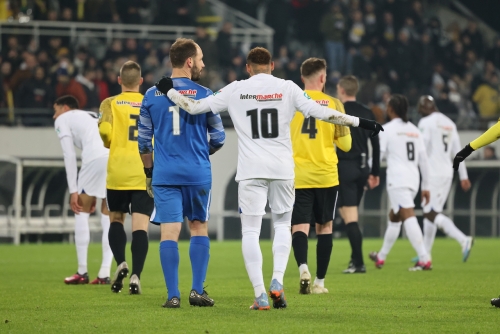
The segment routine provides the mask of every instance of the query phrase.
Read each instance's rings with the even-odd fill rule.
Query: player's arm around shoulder
[[[335,129],[334,134],[334,141],[336,145],[340,149],[345,152],[349,152],[352,147],[352,139],[350,129],[348,126],[334,125]],[[343,104],[337,99],[332,98],[333,102],[333,107],[331,101],[329,107],[342,113],[346,114]]]
[[[112,102],[115,98],[114,96],[106,99],[102,101],[99,110],[99,119],[98,123],[99,129],[99,133],[103,142],[103,143],[106,148],[110,148],[113,127],[113,123]]]
[[[209,156],[221,149],[225,142],[225,136],[226,138],[225,132],[222,121],[220,115],[209,112],[207,115],[207,130],[210,138],[209,141]],[[209,89],[207,89],[207,97],[213,95],[213,92]]]

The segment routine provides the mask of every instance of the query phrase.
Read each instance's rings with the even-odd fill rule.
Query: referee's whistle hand
[[[173,82],[171,78],[166,76],[163,76],[159,81],[155,83],[156,88],[162,93],[165,95],[167,95],[168,91],[173,88]]]

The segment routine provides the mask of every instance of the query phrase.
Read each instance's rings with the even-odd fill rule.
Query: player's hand
[[[468,192],[469,191],[471,187],[471,183],[469,179],[463,179],[465,180],[461,180],[461,187],[464,192]]]
[[[422,203],[421,201],[422,206],[423,206],[427,205],[430,201],[430,191],[426,190],[422,190],[421,193],[421,197]]]
[[[72,193],[70,197],[70,205],[72,210],[75,214],[79,214],[82,210],[83,208],[80,202],[78,193],[74,192],[76,193]]]
[[[146,190],[148,194],[151,198],[154,198],[154,196],[152,188],[152,178],[146,178]]]
[[[382,125],[372,120],[361,118],[359,118],[359,127],[365,129],[370,130],[372,131],[370,137],[374,137],[378,135],[380,131],[384,131]]]
[[[152,183],[153,167],[149,168],[144,168],[144,170],[146,177],[146,190],[148,194],[151,198],[154,198],[154,196],[152,188]]]
[[[171,78],[166,76],[163,76],[159,81],[155,83],[156,88],[162,93],[165,95],[167,95],[168,91],[173,88],[173,82]]]
[[[369,189],[373,189],[377,187],[380,183],[380,177],[378,176],[369,175],[368,181]]]
[[[467,144],[462,150],[457,153],[453,161],[453,169],[456,171],[458,171],[460,163],[464,161],[474,150],[470,145],[471,144]]]
[[[95,212],[96,208],[96,199],[94,199],[91,205],[89,213],[91,214]]]

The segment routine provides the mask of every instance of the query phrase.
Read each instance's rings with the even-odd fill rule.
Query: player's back
[[[367,143],[369,138],[370,132],[363,129],[359,127],[352,127],[350,129],[352,141],[351,151],[345,152],[341,150],[337,150],[338,157],[340,161],[349,160],[355,160],[359,161],[361,154],[368,154],[367,150],[368,146]],[[372,111],[362,104],[356,101],[346,101],[344,104],[345,113],[349,115],[372,120],[375,120],[375,118]]]
[[[142,118],[149,115],[153,127],[154,139],[154,152],[155,166],[153,178],[153,185],[199,185],[211,182],[211,167],[209,157],[209,145],[207,137],[208,119],[212,114],[191,115],[176,105],[154,87],[146,92],[141,113]],[[186,78],[173,78],[174,88],[184,95],[197,100],[213,94],[210,90]]]
[[[295,188],[331,187],[338,184],[337,166],[338,160],[335,148],[334,141],[336,125],[318,120],[312,117],[305,118],[302,113],[297,111],[294,116],[291,122],[291,135],[293,151],[293,156],[295,164]],[[343,112],[343,108],[342,104],[339,100],[319,91],[306,90],[305,92],[320,105],[328,107]]]
[[[254,178],[281,179],[294,179],[294,166],[290,133],[290,123],[295,113],[295,109],[293,101],[292,83],[267,74],[257,74],[248,79],[231,83],[232,94],[229,101],[229,112],[238,136],[238,165],[236,179],[237,181]]]
[[[423,148],[423,143],[420,132],[416,126],[410,122],[405,122],[400,118],[396,118],[384,125],[384,132],[380,134],[380,141],[381,157],[385,156],[387,161],[387,188],[408,187],[416,191],[419,189],[420,176],[418,168],[419,160],[419,155]]]
[[[427,154],[429,158],[429,162],[430,168],[429,173],[431,177],[453,177],[452,162],[452,156],[451,149],[453,141],[458,137],[458,134],[455,123],[449,118],[440,112],[434,112],[429,115],[421,119],[418,126],[423,135]]]
[[[61,139],[64,135],[71,136],[75,146],[82,150],[81,156],[82,160],[82,165],[100,157],[108,155],[108,150],[104,147],[100,138],[99,132],[97,124],[98,116],[96,113],[76,109],[63,113],[56,119],[55,124],[56,131]]]
[[[145,177],[142,162],[138,150],[138,123],[140,108],[143,96],[140,92],[127,92],[108,98],[101,103],[101,118],[100,122],[108,122],[112,124],[112,130],[110,146],[110,154],[108,165],[107,188],[115,190],[145,190]]]

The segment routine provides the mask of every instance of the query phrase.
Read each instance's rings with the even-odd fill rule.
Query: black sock
[[[142,230],[137,230],[132,233],[131,251],[132,253],[132,275],[136,274],[140,280],[140,275],[143,269],[146,258],[148,251],[148,236],[146,231]]]
[[[354,222],[347,224],[346,228],[348,237],[351,245],[352,251],[352,260],[355,266],[360,266],[364,265],[363,257],[362,252],[362,234],[360,230],[359,226],[357,222]]]
[[[127,240],[126,234],[124,230],[124,225],[119,222],[112,222],[109,229],[108,238],[109,244],[117,264],[118,265],[125,261],[125,252]]]
[[[316,277],[319,279],[324,279],[326,275],[330,260],[332,250],[333,246],[332,234],[323,234],[317,236],[317,240],[318,239],[316,252],[317,254],[317,268]]]
[[[307,264],[308,252],[308,236],[303,232],[299,231],[292,234],[292,245],[294,253],[295,258],[299,267],[302,264]]]

